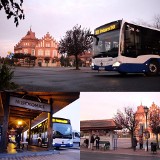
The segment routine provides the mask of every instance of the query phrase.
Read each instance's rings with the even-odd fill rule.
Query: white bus
[[[69,119],[60,118],[56,117],[54,117],[52,118],[53,126],[53,139],[52,146],[56,148],[65,147],[73,147],[72,129],[72,127]],[[48,119],[45,120],[35,126],[31,128],[31,144],[44,147],[42,146],[47,146],[48,144],[47,132],[48,124]]]
[[[130,23],[123,20],[119,20],[104,25],[96,28],[93,35],[89,35],[94,37],[93,48],[93,52],[92,63],[91,68],[94,70],[116,71],[123,74],[128,73],[144,73],[148,75],[157,75],[160,70],[160,30]]]

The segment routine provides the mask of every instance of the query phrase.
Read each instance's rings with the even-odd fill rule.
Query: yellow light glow
[[[18,121],[18,125],[22,125],[22,121]]]

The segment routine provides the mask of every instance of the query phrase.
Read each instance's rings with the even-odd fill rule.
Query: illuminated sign
[[[48,104],[38,102],[34,101],[21,98],[19,98],[11,96],[10,99],[9,105],[21,107],[33,110],[38,110],[46,112],[50,112],[50,105]]]
[[[119,22],[113,22],[115,23],[108,24],[98,28],[95,30],[95,35],[97,35],[107,32],[121,28],[120,27],[119,23],[120,24]]]
[[[41,127],[42,125],[43,124],[39,124],[38,127]]]
[[[111,26],[99,29],[95,31],[95,33],[96,35],[110,31],[116,29],[116,25],[111,25]]]
[[[52,118],[52,122],[63,123],[67,124],[68,122],[68,120],[60,119]]]

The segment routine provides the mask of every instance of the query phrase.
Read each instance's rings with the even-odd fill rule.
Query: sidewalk
[[[106,151],[102,150],[98,150],[94,149],[93,151],[92,150],[87,148],[81,147],[80,150],[82,152],[94,152],[95,154],[95,152],[99,153],[108,154],[106,153],[110,154],[114,154],[129,155],[144,156],[151,156],[160,157],[160,150],[157,150],[157,154],[156,152],[154,153],[153,154],[150,149],[148,152],[143,149],[142,150],[138,149],[136,151],[132,151],[134,150],[130,148],[118,148],[115,150],[104,150]]]
[[[43,156],[55,154],[60,154],[60,152],[53,149],[54,150],[49,150],[46,148],[39,147],[33,146],[29,146],[28,149],[24,148],[25,149],[15,149],[15,144],[9,143],[7,148],[6,153],[0,153],[0,159],[3,158],[15,158],[19,157],[24,158],[22,157],[37,156]]]
[[[3,160],[14,159],[23,159],[27,157],[29,158],[31,157],[35,157],[42,156],[42,157],[54,155],[58,155],[60,154],[60,150],[56,150],[52,149],[53,150],[47,150],[49,149],[35,146],[29,146],[27,150],[27,148],[21,149],[15,149],[15,145],[11,143],[9,143],[7,148],[6,153],[0,153],[0,160],[3,159]],[[79,145],[76,144],[72,147],[68,149],[71,149],[80,150],[80,149]]]

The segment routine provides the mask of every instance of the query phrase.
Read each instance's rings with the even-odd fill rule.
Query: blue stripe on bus
[[[69,144],[62,144],[56,143],[52,146],[55,147],[73,147],[73,144],[67,143]]]
[[[111,65],[107,66],[103,66],[104,68],[104,70],[109,71],[116,71],[120,72],[133,73],[141,73],[148,72],[148,65],[150,61],[150,58],[149,60],[142,64],[138,64],[137,62],[137,64],[133,63],[124,63],[122,64],[118,67],[114,67]],[[91,68],[94,70],[100,70],[101,66],[94,65],[95,66]],[[160,65],[160,59],[157,59],[159,63]]]
[[[108,66],[104,66],[104,70],[109,71],[115,71],[132,73],[145,72],[147,71],[147,67],[146,64],[137,64],[126,63],[122,64],[118,67],[113,67],[112,65]],[[99,66],[94,65],[94,68],[91,69],[95,70],[101,70]]]

